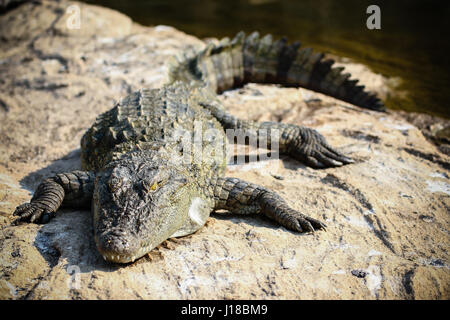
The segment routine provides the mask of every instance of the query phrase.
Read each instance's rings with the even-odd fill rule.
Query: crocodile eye
[[[144,190],[148,193],[150,192],[154,192],[166,184],[167,180],[168,179],[160,178],[159,179],[145,180],[142,181],[142,185],[143,189]]]
[[[150,186],[150,190],[153,191],[155,191],[158,187],[158,183],[156,182],[154,183]]]
[[[113,178],[108,181],[108,188],[109,188],[111,192],[114,192],[121,188],[122,183],[122,180],[118,178]]]
[[[142,182],[142,186],[144,190],[148,193],[149,192],[153,192],[157,190],[159,186],[157,181],[151,182],[144,180]]]

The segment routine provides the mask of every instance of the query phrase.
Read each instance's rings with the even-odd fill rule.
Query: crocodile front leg
[[[90,206],[93,192],[95,175],[91,172],[81,171],[72,171],[74,172],[61,173],[46,179],[38,186],[32,198],[29,203],[24,203],[16,208],[14,215],[19,217],[12,224],[17,224],[21,222],[37,222],[46,223],[52,218],[60,206],[68,206],[72,207],[85,208]]]
[[[291,208],[278,194],[263,187],[235,178],[219,178],[216,183],[214,188],[215,210],[224,209],[236,214],[254,214],[261,213],[285,227],[292,230],[300,232],[313,232],[320,229],[325,229],[326,225],[318,220],[311,218]]]

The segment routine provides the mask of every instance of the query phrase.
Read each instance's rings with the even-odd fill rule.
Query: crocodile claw
[[[315,130],[309,128],[301,127],[298,140],[294,140],[293,145],[290,149],[290,155],[298,160],[299,160],[311,167],[316,168],[321,168],[336,167],[356,162],[354,160],[337,151],[328,144],[323,136]]]
[[[297,216],[296,218],[298,222],[297,225],[298,229],[296,229],[300,232],[314,232],[317,230],[322,230],[326,231],[326,225],[322,222],[313,218],[300,214],[298,218]]]
[[[13,214],[15,216],[19,217],[12,222],[13,225],[17,225],[22,222],[30,222],[32,223],[40,221],[45,222],[44,220],[49,220],[49,215],[43,206],[36,202],[32,202],[30,203],[25,203],[17,207]]]

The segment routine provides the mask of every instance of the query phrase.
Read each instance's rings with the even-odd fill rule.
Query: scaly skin
[[[60,174],[42,181],[29,203],[18,206],[14,214],[19,217],[15,222],[48,222],[60,206],[86,207],[92,204],[95,242],[100,253],[107,261],[125,263],[133,261],[146,254],[167,239],[191,234],[203,226],[212,211],[221,209],[243,214],[263,214],[289,229],[300,232],[310,232],[325,228],[324,224],[289,207],[279,195],[263,187],[234,178],[224,178],[226,163],[226,129],[238,130],[254,137],[260,143],[267,142],[269,147],[277,143],[280,151],[316,168],[339,166],[354,162],[332,148],[319,133],[311,129],[291,124],[242,120],[228,114],[217,98],[216,93],[251,82],[271,82],[311,88],[371,109],[381,109],[381,102],[364,92],[337,69],[331,69],[330,62],[321,62],[322,54],[313,54],[308,50],[298,51],[299,44],[287,45],[285,39],[273,42],[270,35],[260,39],[256,32],[247,38],[240,32],[232,41],[225,39],[218,45],[209,45],[200,52],[189,52],[170,63],[170,81],[160,89],[142,89],[124,98],[111,110],[100,115],[83,137],[81,143],[82,171]]]

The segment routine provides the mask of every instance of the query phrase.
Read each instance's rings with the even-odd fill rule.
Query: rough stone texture
[[[435,144],[441,152],[449,156],[450,156],[450,120],[434,116],[414,112],[396,111],[395,116],[406,120],[415,126],[420,129],[423,134],[427,139]]]
[[[30,199],[31,193],[43,177],[80,167],[79,140],[98,114],[112,107],[115,100],[140,87],[157,87],[165,81],[165,62],[168,57],[190,46],[202,47],[202,41],[169,27],[144,28],[133,23],[128,17],[111,10],[78,3],[44,1],[42,5],[27,3],[0,17],[0,138],[0,298],[5,299],[137,299],[235,299],[450,299],[449,247],[449,211],[450,203],[449,158],[425,138],[419,129],[393,113],[382,114],[363,110],[311,91],[250,84],[244,88],[225,93],[221,98],[235,115],[256,120],[277,120],[314,127],[343,152],[359,160],[356,164],[323,170],[313,170],[287,157],[228,168],[228,174],[254,182],[275,190],[295,208],[327,223],[328,231],[300,236],[261,217],[213,215],[206,226],[195,234],[181,239],[171,250],[163,248],[151,256],[125,266],[107,264],[95,249],[91,217],[88,211],[63,210],[47,225],[27,224],[11,227],[12,213],[17,205]],[[385,79],[356,64],[355,76],[370,84],[381,93],[385,91]],[[81,30],[67,30],[65,10],[71,3],[81,7]]]

